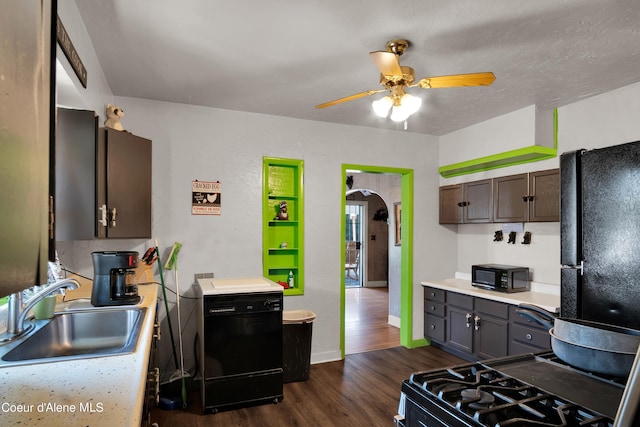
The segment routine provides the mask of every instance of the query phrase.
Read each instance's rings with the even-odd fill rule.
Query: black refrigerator
[[[561,182],[561,317],[578,318],[631,328],[640,329],[640,141],[598,149],[574,151],[562,154],[560,160]]]

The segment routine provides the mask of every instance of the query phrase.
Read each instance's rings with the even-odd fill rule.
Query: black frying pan
[[[575,367],[596,373],[620,377],[626,377],[629,373],[640,344],[640,331],[586,320],[557,317],[552,313],[538,307],[522,303],[516,310],[519,315],[547,327],[551,336],[551,342],[554,353],[563,361]]]

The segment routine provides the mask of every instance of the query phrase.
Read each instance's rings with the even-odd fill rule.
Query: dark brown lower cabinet
[[[548,332],[539,326],[519,316],[515,311],[516,306],[487,299],[429,287],[424,287],[425,311],[424,325],[425,337],[431,340],[432,345],[468,360],[488,359],[518,354],[550,350],[550,340]]]

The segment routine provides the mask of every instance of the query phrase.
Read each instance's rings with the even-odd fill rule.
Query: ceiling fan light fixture
[[[386,96],[372,102],[372,107],[376,115],[382,118],[387,117],[389,111],[393,104],[393,100],[390,96]]]
[[[404,94],[400,100],[399,105],[393,106],[390,118],[392,121],[399,122],[405,121],[409,117],[413,114],[418,111],[420,107],[422,102],[421,98],[413,96],[409,94]]]

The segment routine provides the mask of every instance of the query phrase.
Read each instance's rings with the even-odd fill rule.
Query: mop
[[[169,332],[171,341],[173,357],[176,369],[181,369],[178,362],[172,325],[166,292],[166,286],[165,286],[163,269],[161,261],[161,256],[159,250],[157,237],[155,240],[155,250],[161,284],[165,308],[167,316],[167,321],[169,328]],[[173,399],[160,397],[159,406],[165,409],[176,409],[175,402]]]
[[[175,283],[176,289],[176,303],[178,323],[179,348],[180,352],[180,365],[178,371],[172,375],[169,381],[171,382],[179,378],[181,379],[182,397],[182,407],[187,408],[187,392],[185,378],[190,376],[184,370],[184,360],[182,334],[180,306],[180,296],[178,274],[177,256],[182,246],[183,245],[175,241],[168,258],[164,266],[165,270],[174,270]],[[175,348],[174,350],[174,359],[175,357]]]

